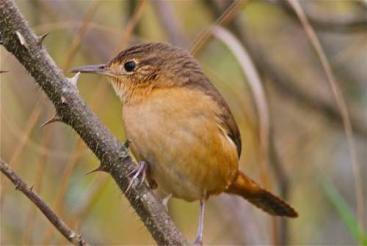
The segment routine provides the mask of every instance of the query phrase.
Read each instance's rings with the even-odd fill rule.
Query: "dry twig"
[[[126,47],[127,46],[135,27],[136,27],[140,19],[141,18],[146,5],[146,0],[140,0],[138,5],[134,11],[131,17],[126,26],[125,31],[124,31],[120,40],[118,44],[117,51],[118,52],[120,52],[121,49]]]
[[[212,30],[214,36],[226,44],[238,61],[246,77],[253,94],[259,120],[260,128],[260,141],[264,154],[268,153],[269,139],[269,117],[268,106],[266,98],[264,89],[259,75],[253,62],[250,56],[245,48],[233,34],[227,30],[219,26],[214,26]]]
[[[248,0],[240,1],[242,0],[233,0],[229,5],[220,15],[221,16],[217,17],[213,25],[221,25],[232,20],[232,18],[237,15],[236,14],[241,5],[241,4],[245,4],[248,3]],[[192,45],[191,52],[194,56],[197,53],[208,40],[211,36],[211,32],[210,28],[206,29],[201,33],[198,36],[194,41]]]
[[[16,189],[20,191],[32,201],[47,218],[55,227],[67,240],[75,245],[88,245],[88,243],[83,239],[81,235],[77,233],[67,226],[63,220],[57,216],[54,212],[42,199],[37,193],[32,190],[32,187],[30,187],[12,170],[8,164],[1,160],[0,161],[0,171],[14,184]]]

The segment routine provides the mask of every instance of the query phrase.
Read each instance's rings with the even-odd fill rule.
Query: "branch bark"
[[[129,182],[128,174],[132,171],[135,166],[130,157],[127,148],[120,143],[100,122],[95,115],[86,105],[79,95],[77,87],[66,78],[40,43],[38,38],[31,30],[15,4],[12,0],[0,0],[0,43],[11,53],[15,56],[18,60],[28,71],[42,88],[54,105],[61,121],[70,126],[77,132],[88,146],[95,154],[101,162],[101,169],[109,173],[113,178],[121,190],[125,195],[148,229],[153,237],[159,245],[179,245],[186,244],[184,237],[174,224],[163,206],[145,184],[139,185],[134,183],[127,194],[125,192]]]
[[[55,214],[55,213],[42,199],[37,193],[32,190],[32,187],[30,187],[12,170],[8,164],[1,160],[0,161],[0,171],[13,183],[17,190],[21,191],[22,193],[30,199],[55,227],[67,240],[75,245],[82,246],[90,245],[82,238],[83,237],[77,233],[67,226],[63,220]]]

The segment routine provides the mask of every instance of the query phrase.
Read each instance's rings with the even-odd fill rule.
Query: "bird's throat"
[[[120,99],[123,104],[126,105],[131,104],[135,104],[143,101],[147,99],[152,91],[153,90],[153,86],[148,84],[144,85],[145,84],[138,85],[131,83],[124,83],[118,80],[112,79],[110,81],[115,92]]]

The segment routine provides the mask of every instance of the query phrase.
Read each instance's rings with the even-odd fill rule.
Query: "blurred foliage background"
[[[43,44],[67,77],[72,66],[106,62],[120,50],[138,42],[157,41],[170,42],[188,49],[194,48],[196,57],[211,80],[227,100],[241,129],[243,145],[240,168],[270,190],[284,197],[298,210],[300,217],[292,220],[274,219],[237,197],[226,195],[210,198],[207,208],[204,242],[210,244],[367,244],[366,231],[359,225],[367,221],[366,213],[357,212],[357,200],[363,203],[366,211],[366,188],[363,195],[356,196],[355,180],[359,174],[363,181],[356,186],[360,188],[367,187],[367,41],[367,2],[362,0],[304,0],[300,2],[319,38],[347,103],[353,130],[354,148],[347,141],[341,115],[325,73],[304,29],[286,1],[275,0],[221,1],[210,0],[140,1],[112,1],[16,0],[18,6],[34,31],[39,34],[50,33]],[[9,71],[1,75],[1,158],[9,163],[24,180],[33,187],[68,224],[80,231],[89,242],[95,244],[154,244],[153,240],[131,207],[108,175],[101,173],[84,175],[98,165],[98,161],[74,132],[67,126],[57,123],[42,128],[38,127],[54,114],[53,106],[23,67],[1,46],[1,70]],[[25,244],[32,245],[67,243],[35,207],[5,179],[1,176],[1,245]],[[262,149],[261,131],[257,103],[251,85],[233,50],[221,41],[210,36],[210,27],[216,23],[233,33],[250,56],[259,72],[269,110],[270,127],[268,151]],[[82,75],[78,84],[81,96],[110,130],[123,141],[125,140],[121,122],[121,104],[104,78],[93,75]],[[197,225],[198,204],[172,199],[169,205],[169,211],[175,222],[191,242],[194,238]],[[353,172],[350,150],[351,146],[355,150],[359,172]]]

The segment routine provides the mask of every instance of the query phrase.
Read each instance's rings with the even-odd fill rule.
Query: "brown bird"
[[[140,164],[135,173],[133,179],[143,176],[147,173],[149,183],[156,184],[159,190],[165,194],[188,201],[200,200],[200,211],[198,232],[195,243],[201,244],[202,240],[205,202],[210,196],[224,192],[239,195],[271,215],[291,217],[297,217],[297,212],[284,201],[261,187],[239,170],[239,161],[241,150],[240,132],[228,105],[217,90],[206,77],[197,61],[185,50],[161,43],[148,43],[131,47],[121,52],[107,64],[91,65],[75,68],[72,72],[95,73],[108,76],[113,87],[123,104],[123,120],[125,132],[132,152]]]

